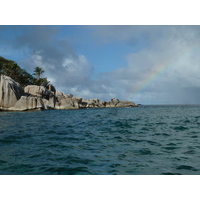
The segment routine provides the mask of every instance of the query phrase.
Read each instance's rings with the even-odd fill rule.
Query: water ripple
[[[145,175],[150,174],[175,175],[194,174],[200,174],[200,161],[199,157],[200,151],[200,140],[199,133],[200,123],[199,106],[141,106],[137,108],[119,108],[97,109],[75,110],[51,110],[42,112],[0,112],[0,174],[53,174],[57,175],[96,174],[141,174]]]

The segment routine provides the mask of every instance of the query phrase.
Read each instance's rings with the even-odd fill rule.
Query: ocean
[[[74,110],[53,110],[25,112],[0,112],[0,174],[3,175],[200,175],[200,105],[163,105],[161,106],[142,106],[130,108],[97,108]]]

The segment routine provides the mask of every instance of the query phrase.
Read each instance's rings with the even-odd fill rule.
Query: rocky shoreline
[[[96,99],[83,99],[80,97],[75,97],[70,94],[65,94],[59,91],[56,91],[56,89],[52,84],[39,86],[35,85],[28,85],[23,89],[21,85],[8,76],[2,75],[0,77],[0,111],[21,111],[36,110],[59,109],[76,109],[91,108],[126,107],[137,107],[137,104],[129,101],[120,101],[115,98],[111,99],[109,102],[103,101]]]

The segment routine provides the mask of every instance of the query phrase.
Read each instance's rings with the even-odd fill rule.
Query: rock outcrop
[[[45,107],[44,103],[41,98],[33,97],[21,96],[21,98],[17,101],[15,105],[8,110],[22,111],[29,110],[41,109],[45,109]]]
[[[47,87],[47,89],[55,95],[56,94],[56,90],[54,86],[51,84],[50,83]]]
[[[94,108],[117,107],[134,107],[138,106],[134,103],[129,101],[120,101],[115,98],[111,99],[109,102],[103,101],[98,100],[100,99],[90,99],[86,100],[79,97],[75,97],[71,94],[65,94],[61,92],[56,92],[54,85],[41,85],[43,86],[30,85],[26,86],[23,90],[19,83],[16,82],[11,78],[2,74],[0,77],[0,110],[24,111],[26,110],[49,109],[69,109],[90,108]]]
[[[24,93],[25,91],[26,95],[34,97],[43,98],[48,100],[54,96],[54,93],[46,88],[47,87],[41,86],[33,85],[29,85],[24,88]]]
[[[116,107],[116,106],[119,102],[120,101],[116,98],[112,98],[114,99],[111,99],[110,104],[111,107]]]
[[[37,102],[41,102],[36,104],[40,106],[36,106],[36,108],[40,107],[42,109],[54,109],[56,105],[56,98],[55,93],[56,95],[56,90],[54,86],[52,85],[46,86],[48,87],[43,86],[29,85],[30,86],[26,86],[24,89],[26,96],[30,97],[34,97],[37,98]]]
[[[55,109],[78,109],[80,108],[79,104],[80,105],[82,101],[82,98],[78,97],[73,97],[73,95],[69,94],[67,95],[61,92],[56,92],[56,102]]]
[[[23,90],[19,83],[16,82],[11,78],[7,76],[3,75],[1,75],[0,78],[0,109],[7,109],[14,106],[19,99],[20,99],[23,94],[24,96],[24,92]]]
[[[22,111],[26,110],[45,109],[50,109],[55,108],[56,100],[55,93],[56,91],[53,85],[49,86],[49,90],[43,86],[30,85],[28,86],[23,90],[19,83],[16,82],[11,78],[7,76],[1,74],[0,79],[0,110]]]
[[[126,101],[119,101],[118,104],[117,103],[115,107],[136,107],[138,106],[134,103],[129,101],[124,100]]]
[[[99,100],[97,99],[90,99],[88,100],[84,99],[83,101],[82,99],[81,106],[82,108],[86,107],[84,108],[89,108],[100,107],[99,104]]]
[[[98,107],[102,108],[109,107],[136,107],[138,106],[134,103],[129,101],[119,101],[119,99],[115,98],[111,99],[109,102],[103,101],[101,101],[97,99],[88,99],[90,100],[83,99],[81,103],[80,104],[80,108],[93,108]]]

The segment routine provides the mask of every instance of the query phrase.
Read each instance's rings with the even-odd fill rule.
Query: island
[[[71,109],[94,108],[99,108],[122,107],[137,107],[136,103],[125,100],[126,101],[120,101],[116,98],[112,98],[109,102],[103,101],[95,98],[93,99],[84,99],[80,97],[75,97],[71,94],[64,94],[63,92],[57,91],[55,87],[47,81],[47,78],[40,78],[40,74],[42,72],[41,68],[36,67],[35,71],[37,78],[34,78],[24,70],[23,70],[15,63],[9,61],[1,57],[0,58],[0,111],[18,111],[37,110],[60,109]],[[21,78],[15,74],[16,78],[21,81],[22,79],[27,81],[20,83],[16,81],[11,77],[7,75],[10,68],[8,67],[13,67],[13,63],[16,70],[20,71]],[[37,73],[36,73],[38,69],[40,73]],[[24,83],[29,83],[27,85]]]

